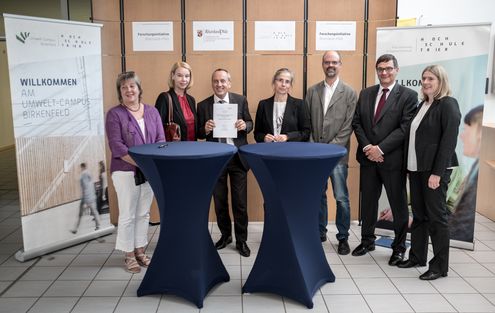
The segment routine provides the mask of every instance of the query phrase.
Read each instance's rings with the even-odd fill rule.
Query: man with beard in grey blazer
[[[340,145],[349,150],[353,116],[356,108],[357,98],[356,92],[338,77],[342,66],[342,57],[338,51],[326,51],[322,58],[322,66],[325,76],[324,80],[309,88],[305,100],[307,106],[310,113],[311,123],[311,133],[310,140],[319,143],[328,143]],[[348,242],[350,223],[350,211],[349,194],[347,185],[348,167],[348,153],[334,169],[330,175],[334,197],[336,201],[336,224],[338,231],[336,237],[339,242],[337,250],[339,254],[344,255],[351,253]],[[327,240],[328,208],[327,207],[326,186],[322,194],[319,221],[320,238],[322,242]]]

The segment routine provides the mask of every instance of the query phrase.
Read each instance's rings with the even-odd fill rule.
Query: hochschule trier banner
[[[387,53],[391,53],[397,57],[400,69],[396,79],[402,85],[416,90],[420,95],[421,81],[421,73],[426,66],[434,64],[440,64],[446,69],[453,94],[460,106],[462,118],[473,108],[484,103],[491,23],[485,23],[480,24],[468,24],[389,28],[377,28],[377,56]],[[465,188],[470,184],[469,180],[477,180],[478,160],[463,155],[463,142],[458,138],[456,152],[461,165],[453,171],[449,188],[447,201],[451,213],[451,245],[467,248],[473,248],[476,200],[469,203],[460,201],[467,191],[476,193],[476,188]],[[453,227],[460,224],[454,218],[462,214],[462,227]],[[389,205],[385,198],[381,203],[382,210]],[[464,124],[461,120],[460,134],[463,130]]]
[[[101,25],[95,24],[4,14],[12,105],[23,238],[23,249],[16,254],[16,258],[22,261],[109,233],[114,227],[110,225],[106,195],[107,181],[106,177],[102,86],[101,43]]]

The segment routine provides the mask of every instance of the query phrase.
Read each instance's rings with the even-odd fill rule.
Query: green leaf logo
[[[18,40],[24,44],[25,44],[26,39],[29,37],[30,33],[28,32],[21,32],[17,35],[16,36],[17,40]]]

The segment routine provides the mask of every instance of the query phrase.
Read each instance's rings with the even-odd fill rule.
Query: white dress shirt
[[[281,130],[282,124],[287,102],[275,102],[274,100],[273,115],[273,131],[275,132],[272,134],[276,136],[281,134]]]
[[[415,147],[416,132],[422,120],[429,109],[432,105],[425,102],[421,107],[417,114],[411,122],[409,138],[408,152],[407,161],[407,169],[410,171],[417,171],[417,157]]]
[[[377,96],[375,100],[374,113],[375,115],[378,105],[378,104],[383,93],[383,89],[387,88],[388,90],[387,95],[386,93],[386,98],[387,100],[389,96],[396,83],[395,80],[394,82],[391,86],[387,87],[383,87],[382,85],[379,86],[379,90]],[[371,146],[371,143],[363,148],[363,151],[366,151],[369,146]],[[382,156],[384,154],[380,147],[378,146],[377,146]]]
[[[332,83],[334,84],[330,85],[325,81],[324,82],[325,87],[324,92],[324,100],[323,115],[325,115],[327,111],[332,98],[336,88],[339,82],[339,78],[338,78]]]
[[[386,93],[386,98],[387,100],[389,96],[396,83],[395,80],[394,82],[391,86],[387,87],[379,86],[379,90],[375,101],[374,114],[376,114],[376,109],[377,111],[378,104],[383,93],[383,89],[387,88],[388,90],[387,95]]]

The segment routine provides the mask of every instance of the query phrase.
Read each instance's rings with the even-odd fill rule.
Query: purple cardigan
[[[107,112],[105,127],[109,145],[112,155],[110,169],[111,172],[118,171],[135,171],[135,167],[120,158],[128,154],[128,148],[135,146],[149,143],[164,142],[165,140],[163,125],[158,111],[153,107],[148,105],[144,105],[144,117],[146,138],[144,138],[136,120],[127,109],[121,105],[117,105]]]

